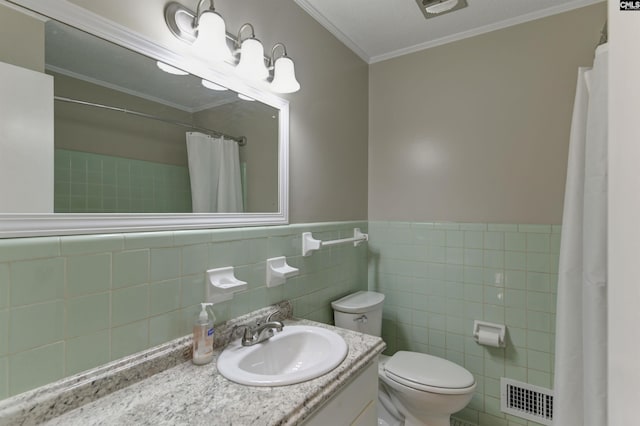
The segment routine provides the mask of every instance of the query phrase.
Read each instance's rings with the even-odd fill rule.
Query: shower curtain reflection
[[[213,212],[222,213],[243,212],[243,202],[238,143],[234,141],[222,138],[217,138],[197,132],[187,132],[186,136],[190,179],[191,185],[193,213]]]

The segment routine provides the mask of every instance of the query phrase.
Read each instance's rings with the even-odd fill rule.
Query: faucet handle
[[[266,322],[270,322],[274,320],[274,316],[275,317],[278,315],[282,315],[282,311],[278,309],[273,312],[272,312],[267,316],[266,321]]]

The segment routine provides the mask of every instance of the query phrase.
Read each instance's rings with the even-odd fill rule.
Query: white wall
[[[619,11],[619,1],[613,0],[609,2],[609,40],[610,44],[609,101],[609,318],[608,326],[609,332],[609,395],[609,426],[639,424],[637,404],[640,400],[640,306],[640,273],[638,266],[640,254],[640,133],[638,122],[640,115],[640,11]]]

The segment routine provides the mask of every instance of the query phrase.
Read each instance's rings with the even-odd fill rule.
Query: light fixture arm
[[[255,34],[253,25],[249,23],[246,23],[242,25],[238,31],[238,34],[236,40],[236,46],[239,48],[241,45],[243,40],[242,37],[242,31],[246,28],[250,28],[251,32],[251,34],[249,38],[255,38]]]
[[[280,57],[285,57],[289,56],[287,54],[286,47],[283,43],[279,42],[272,47],[271,54],[269,60],[269,68],[273,68],[275,61],[277,58],[275,57],[277,48],[280,47],[282,48],[282,56]]]
[[[199,0],[196,10],[196,13],[194,17],[193,28],[197,28],[200,17],[203,11],[202,10],[202,6],[207,0]],[[215,11],[214,0],[209,0],[210,6],[208,10]]]

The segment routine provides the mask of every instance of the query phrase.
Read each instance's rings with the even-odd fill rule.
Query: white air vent
[[[550,425],[553,417],[553,393],[551,390],[506,378],[501,378],[501,411],[509,414],[546,425]]]

